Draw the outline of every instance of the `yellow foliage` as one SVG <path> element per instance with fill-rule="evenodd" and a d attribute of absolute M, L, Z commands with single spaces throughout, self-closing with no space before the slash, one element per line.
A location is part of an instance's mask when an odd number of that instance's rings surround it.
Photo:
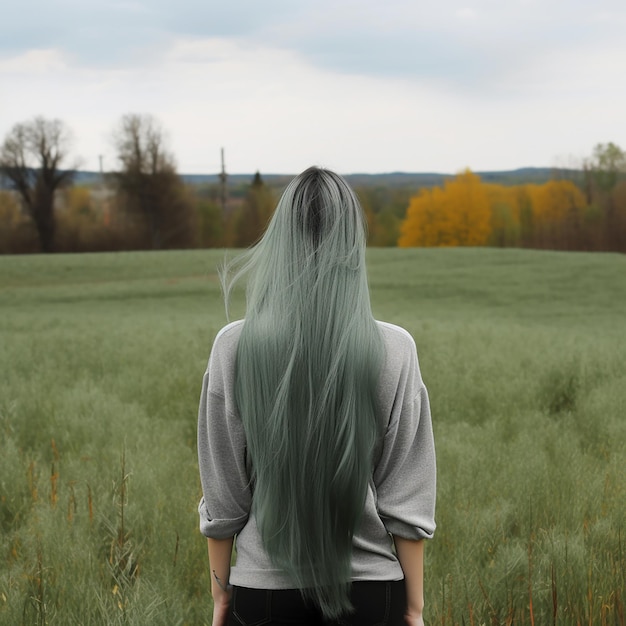
<path fill-rule="evenodd" d="M 28 214 L 22 209 L 20 201 L 15 193 L 8 191 L 4 191 L 0 190 L 0 254 L 13 253 L 19 252 L 25 250 L 32 252 L 37 250 L 38 246 L 38 242 L 37 235 L 34 223 Z"/>
<path fill-rule="evenodd" d="M 492 214 L 488 195 L 478 176 L 467 170 L 446 183 L 443 188 L 424 189 L 411 199 L 406 218 L 401 226 L 401 233 L 398 243 L 400 247 L 423 246 L 478 246 L 486 244 L 490 235 Z"/>
<path fill-rule="evenodd" d="M 542 185 L 530 184 L 509 187 L 496 184 L 483 184 L 478 176 L 466 171 L 445 184 L 443 188 L 424 189 L 411 199 L 397 244 L 402 247 L 417 246 L 465 246 L 480 245 L 573 248 L 580 244 L 582 218 L 587 210 L 584 194 L 573 182 L 562 180 L 552 180 Z"/>
<path fill-rule="evenodd" d="M 68 216 L 73 219 L 78 219 L 82 216 L 87 216 L 91 214 L 93 210 L 93 204 L 90 190 L 85 187 L 71 187 L 65 190 L 65 203 Z"/>
<path fill-rule="evenodd" d="M 527 185 L 531 200 L 536 224 L 553 224 L 565 221 L 572 212 L 576 213 L 582 210 L 586 204 L 584 196 L 580 189 L 570 181 L 560 180 L 552 180 L 542 185 Z"/>
<path fill-rule="evenodd" d="M 3 229 L 8 229 L 16 227 L 20 222 L 24 220 L 24 217 L 21 211 L 19 203 L 16 197 L 13 193 L 6 191 L 0 191 L 0 224 L 2 224 Z"/>

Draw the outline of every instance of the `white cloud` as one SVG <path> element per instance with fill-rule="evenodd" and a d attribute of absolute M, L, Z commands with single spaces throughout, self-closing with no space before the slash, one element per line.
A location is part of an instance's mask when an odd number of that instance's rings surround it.
<path fill-rule="evenodd" d="M 541 95 L 549 102 L 549 98 L 563 96 L 568 97 L 575 96 L 601 100 L 614 93 L 623 100 L 626 96 L 626 87 L 620 78 L 626 63 L 626 41 L 618 42 L 608 41 L 551 51 L 540 57 L 530 57 L 525 65 L 510 73 L 502 83 L 503 88 L 512 92 Z"/>
<path fill-rule="evenodd" d="M 31 48 L 0 57 L 0 90 L 0 141 L 12 124 L 38 114 L 64 119 L 74 130 L 77 152 L 85 158 L 85 167 L 97 168 L 99 154 L 104 154 L 107 168 L 115 164 L 109 136 L 120 115 L 130 112 L 153 113 L 169 132 L 181 172 L 218 171 L 220 147 L 224 145 L 230 172 L 295 172 L 314 162 L 343 171 L 455 171 L 468 165 L 474 169 L 502 169 L 528 165 L 550 165 L 558 154 L 587 155 L 596 142 L 611 140 L 626 146 L 622 121 L 626 92 L 621 76 L 626 60 L 626 43 L 615 28 L 624 12 L 620 5 L 601 1 L 595 8 L 574 0 L 561 23 L 555 18 L 565 7 L 561 0 L 500 2 L 476 0 L 470 6 L 397 0 L 388 3 L 320 0 L 321 4 L 292 3 L 281 13 L 278 1 L 270 3 L 275 13 L 254 28 L 250 18 L 237 34 L 212 35 L 202 32 L 193 36 L 154 26 L 158 41 L 139 37 L 150 30 L 142 20 L 140 32 L 129 21 L 114 64 L 100 63 L 61 44 Z M 145 2 L 118 2 L 117 13 L 148 14 Z M 125 46 L 136 32 L 138 55 L 127 55 Z M 168 14 L 164 4 L 150 8 L 150 20 Z M 178 5 L 180 21 L 186 16 Z"/>
<path fill-rule="evenodd" d="M 467 7 L 459 9 L 455 12 L 455 17 L 456 17 L 462 20 L 472 19 L 476 17 L 476 13 L 474 9 Z"/>
<path fill-rule="evenodd" d="M 62 51 L 55 49 L 33 49 L 17 55 L 0 60 L 0 74 L 39 74 L 50 72 L 63 71 L 67 66 L 66 56 Z"/>

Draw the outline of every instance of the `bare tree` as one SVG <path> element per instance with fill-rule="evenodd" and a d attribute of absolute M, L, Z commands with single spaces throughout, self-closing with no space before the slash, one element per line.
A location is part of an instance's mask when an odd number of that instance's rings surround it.
<path fill-rule="evenodd" d="M 61 120 L 48 120 L 42 117 L 38 117 L 31 121 L 16 124 L 7 135 L 0 150 L 0 172 L 10 183 L 18 193 L 26 210 L 35 223 L 43 252 L 52 252 L 54 248 L 55 227 L 54 198 L 56 190 L 72 181 L 75 169 L 61 169 L 62 163 L 66 160 L 70 143 L 70 132 Z"/>
<path fill-rule="evenodd" d="M 619 200 L 618 186 L 620 182 L 626 181 L 626 153 L 616 144 L 610 142 L 606 144 L 596 144 L 592 158 L 585 161 L 584 168 L 586 179 L 586 188 L 588 201 L 599 207 L 603 213 L 604 231 L 604 249 L 618 251 L 623 251 L 626 245 L 626 209 Z"/>
<path fill-rule="evenodd" d="M 192 215 L 193 210 L 183 184 L 177 173 L 173 156 L 167 151 L 164 132 L 153 116 L 130 114 L 122 118 L 114 134 L 114 142 L 122 168 L 112 176 L 123 199 L 123 204 L 128 212 L 137 215 L 144 221 L 149 233 L 152 249 L 188 245 L 193 233 Z"/>

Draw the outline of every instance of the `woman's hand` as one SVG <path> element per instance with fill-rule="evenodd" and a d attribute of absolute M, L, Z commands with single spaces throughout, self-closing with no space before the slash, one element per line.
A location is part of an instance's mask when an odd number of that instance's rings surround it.
<path fill-rule="evenodd" d="M 234 538 L 230 537 L 225 539 L 208 538 L 208 547 L 211 575 L 211 594 L 213 598 L 213 617 L 212 626 L 226 626 L 228 621 L 230 603 L 231 599 L 232 589 L 229 584 L 229 577 L 231 557 Z"/>
<path fill-rule="evenodd" d="M 411 614 L 407 612 L 405 615 L 405 624 L 408 626 L 424 626 L 423 615 Z"/>
<path fill-rule="evenodd" d="M 410 626 L 424 626 L 423 617 L 424 600 L 423 589 L 423 568 L 424 540 L 412 540 L 393 535 L 394 539 L 396 550 L 404 575 L 407 598 L 407 605 L 405 611 L 405 625 Z"/>
<path fill-rule="evenodd" d="M 224 594 L 217 598 L 214 598 L 212 626 L 227 626 L 229 614 L 230 602 L 230 593 L 228 594 Z"/>

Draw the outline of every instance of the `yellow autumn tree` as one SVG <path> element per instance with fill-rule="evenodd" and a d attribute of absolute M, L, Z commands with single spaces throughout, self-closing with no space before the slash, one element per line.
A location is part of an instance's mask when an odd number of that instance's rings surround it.
<path fill-rule="evenodd" d="M 467 170 L 446 182 L 443 188 L 424 189 L 411 199 L 405 219 L 401 226 L 401 233 L 398 242 L 399 247 L 427 246 L 477 246 L 487 244 L 491 231 L 491 207 L 485 187 L 478 176 Z"/>
<path fill-rule="evenodd" d="M 578 247 L 581 234 L 583 214 L 586 207 L 585 197 L 579 188 L 571 181 L 563 180 L 552 180 L 542 185 L 528 185 L 527 188 L 532 204 L 535 245 L 539 247 L 563 249 Z"/>
<path fill-rule="evenodd" d="M 434 190 L 426 188 L 424 188 L 415 196 L 411 198 L 407 211 L 405 220 L 401 224 L 398 246 L 402 247 L 423 246 L 432 246 L 437 245 L 439 229 L 437 212 L 434 199 Z"/>

